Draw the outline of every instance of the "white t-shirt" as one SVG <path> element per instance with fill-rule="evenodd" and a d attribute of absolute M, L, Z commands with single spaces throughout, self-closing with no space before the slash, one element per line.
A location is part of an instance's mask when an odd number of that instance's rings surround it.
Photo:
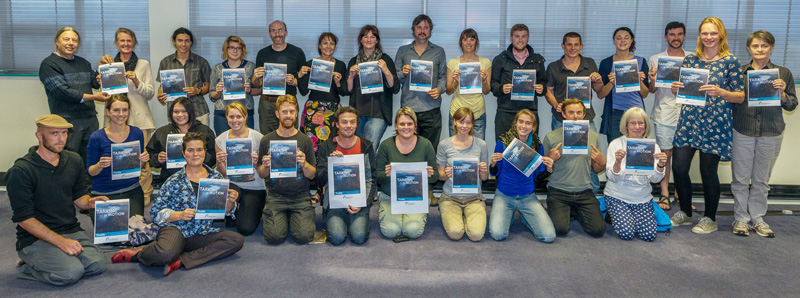
<path fill-rule="evenodd" d="M 225 175 L 225 177 L 230 179 L 231 182 L 243 189 L 254 190 L 266 190 L 265 184 L 265 180 L 259 177 L 254 167 L 254 175 Z M 251 139 L 253 152 L 258 152 L 259 145 L 263 135 L 256 130 L 248 128 L 249 132 L 248 138 Z M 219 148 L 220 152 L 226 152 L 226 142 L 228 138 L 230 130 L 228 130 L 219 135 L 215 140 L 215 144 Z M 252 179 L 254 180 L 243 182 L 239 182 L 236 180 L 249 180 Z"/>
<path fill-rule="evenodd" d="M 671 126 L 677 126 L 680 110 L 680 104 L 676 104 L 676 96 L 672 93 L 671 88 L 656 88 L 654 105 L 651 116 L 652 120 L 661 124 Z M 666 50 L 663 52 L 651 56 L 648 60 L 648 65 L 650 69 L 657 68 L 657 61 L 659 57 L 669 57 Z M 684 50 L 684 56 L 687 56 L 691 53 Z"/>
<path fill-rule="evenodd" d="M 613 167 L 616 160 L 615 155 L 616 151 L 624 148 L 626 143 L 627 137 L 621 136 L 610 143 L 607 150 L 607 154 L 606 172 L 607 182 L 603 192 L 604 194 L 621 200 L 627 203 L 634 204 L 646 203 L 653 199 L 651 183 L 659 183 L 664 176 L 664 169 L 657 169 L 658 158 L 654 160 L 654 166 L 655 172 L 651 175 L 625 175 L 626 159 L 624 157 L 620 163 L 620 170 L 618 173 L 613 171 Z M 660 147 L 655 144 L 655 153 L 661 152 Z"/>

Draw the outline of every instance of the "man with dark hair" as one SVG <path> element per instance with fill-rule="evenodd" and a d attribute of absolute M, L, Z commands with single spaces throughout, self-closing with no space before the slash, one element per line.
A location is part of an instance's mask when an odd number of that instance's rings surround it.
<path fill-rule="evenodd" d="M 66 141 L 65 149 L 79 154 L 85 165 L 87 148 L 90 137 L 93 132 L 99 129 L 99 124 L 96 117 L 95 103 L 92 101 L 104 102 L 112 97 L 105 92 L 94 94 L 92 90 L 100 88 L 100 84 L 96 79 L 97 73 L 89 62 L 83 58 L 76 55 L 80 42 L 79 34 L 72 27 L 62 27 L 55 36 L 55 51 L 42 61 L 39 71 L 39 79 L 44 85 L 49 107 L 51 113 L 61 116 L 72 125 L 70 136 Z"/>
<path fill-rule="evenodd" d="M 544 57 L 534 52 L 532 47 L 528 45 L 529 37 L 529 31 L 527 26 L 523 24 L 515 24 L 510 30 L 510 39 L 511 45 L 493 59 L 492 66 L 491 91 L 497 99 L 497 111 L 495 119 L 495 138 L 511 128 L 516 113 L 522 109 L 529 109 L 534 113 L 538 122 L 538 96 L 544 95 L 544 85 L 548 83 L 545 74 Z M 511 101 L 511 92 L 513 85 L 513 73 L 514 69 L 536 69 L 536 79 L 534 101 Z M 533 132 L 538 134 L 538 128 Z"/>
<path fill-rule="evenodd" d="M 210 125 L 209 118 L 209 110 L 204 96 L 209 92 L 210 84 L 210 77 L 211 69 L 207 60 L 201 56 L 191 51 L 191 49 L 195 41 L 193 34 L 188 28 L 180 27 L 173 32 L 172 39 L 173 46 L 176 50 L 175 53 L 168 55 L 160 61 L 159 65 L 158 74 L 163 70 L 183 69 L 184 73 L 185 85 L 182 89 L 186 96 L 192 104 L 195 117 L 198 121 L 207 126 Z M 168 86 L 162 83 L 157 94 L 157 98 L 162 105 L 166 105 L 167 94 L 165 92 Z M 156 74 L 156 81 L 161 82 L 161 76 Z"/>
<path fill-rule="evenodd" d="M 358 124 L 358 111 L 354 108 L 347 105 L 337 110 L 334 117 L 338 128 L 338 134 L 334 138 L 330 138 L 319 145 L 317 152 L 317 166 L 316 181 L 318 185 L 322 185 L 325 189 L 323 204 L 323 213 L 326 224 L 326 230 L 329 241 L 334 245 L 342 244 L 348 237 L 355 244 L 362 244 L 366 242 L 369 236 L 369 213 L 376 190 L 376 158 L 372 143 L 355 135 Z M 354 207 L 350 205 L 346 208 L 330 209 L 330 199 L 331 195 L 328 178 L 328 157 L 341 157 L 355 154 L 363 154 L 364 158 L 366 189 L 366 207 Z"/>
<path fill-rule="evenodd" d="M 444 48 L 429 42 L 433 25 L 432 20 L 426 14 L 419 14 L 412 22 L 412 30 L 414 39 L 412 43 L 402 46 L 398 49 L 395 59 L 396 68 L 402 71 L 397 75 L 402 87 L 401 107 L 409 107 L 417 113 L 418 121 L 417 130 L 418 134 L 430 140 L 435 150 L 438 145 L 442 131 L 441 99 L 440 95 L 446 92 L 446 58 Z M 412 70 L 411 60 L 423 60 L 432 62 L 432 69 L 431 88 L 428 92 L 411 91 L 409 76 Z"/>
<path fill-rule="evenodd" d="M 263 84 L 264 72 L 264 63 L 271 63 L 286 64 L 286 95 L 297 96 L 297 74 L 300 69 L 307 61 L 303 50 L 298 47 L 286 42 L 286 37 L 289 33 L 285 23 L 279 20 L 276 20 L 269 24 L 269 35 L 273 44 L 262 49 L 257 53 L 254 74 L 250 84 L 254 88 L 261 88 Z M 278 129 L 280 125 L 278 120 L 273 116 L 277 110 L 276 105 L 277 97 L 264 95 L 262 93 L 258 107 L 259 119 L 259 129 L 262 134 L 266 135 Z"/>
<path fill-rule="evenodd" d="M 60 116 L 51 114 L 36 119 L 37 129 L 35 135 L 39 142 L 38 146 L 31 147 L 26 155 L 16 160 L 5 176 L 9 200 L 12 210 L 12 221 L 17 223 L 17 233 L 16 251 L 21 260 L 18 266 L 18 277 L 40 281 L 56 285 L 67 285 L 77 282 L 82 276 L 102 273 L 108 264 L 102 253 L 82 229 L 76 217 L 75 207 L 85 210 L 94 208 L 95 201 L 108 201 L 106 196 L 90 197 L 86 181 L 85 164 L 76 153 L 64 149 L 67 141 L 67 129 L 75 127 Z"/>
<path fill-rule="evenodd" d="M 656 75 L 658 71 L 658 58 L 670 56 L 675 57 L 683 57 L 688 56 L 689 52 L 684 51 L 682 47 L 685 39 L 685 24 L 678 22 L 670 22 L 665 26 L 664 37 L 668 46 L 665 51 L 654 55 L 648 59 L 650 82 L 650 93 L 655 93 L 655 100 L 651 118 L 656 138 L 656 142 L 660 148 L 667 156 L 667 164 L 664 178 L 660 183 L 661 195 L 658 201 L 659 206 L 663 209 L 670 210 L 669 193 L 670 167 L 673 144 L 673 140 L 677 126 L 680 110 L 680 106 L 676 104 L 676 96 L 669 87 L 655 87 L 656 79 Z"/>
<path fill-rule="evenodd" d="M 545 98 L 552 107 L 552 115 L 551 130 L 554 130 L 562 126 L 561 104 L 566 98 L 568 77 L 589 77 L 592 82 L 591 87 L 595 92 L 599 92 L 603 85 L 601 76 L 598 72 L 596 62 L 591 58 L 581 56 L 581 51 L 583 47 L 581 35 L 575 32 L 568 32 L 563 37 L 561 46 L 564 52 L 561 58 L 549 64 L 546 71 L 547 83 L 547 89 Z M 594 107 L 590 105 L 587 109 L 583 120 L 590 120 L 591 127 L 596 131 L 593 120 L 595 116 Z"/>

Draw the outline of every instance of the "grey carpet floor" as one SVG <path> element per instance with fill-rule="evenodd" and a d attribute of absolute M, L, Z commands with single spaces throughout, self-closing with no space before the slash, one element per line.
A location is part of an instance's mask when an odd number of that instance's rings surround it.
<path fill-rule="evenodd" d="M 661 232 L 654 243 L 619 240 L 609 226 L 605 236 L 599 239 L 591 238 L 573 221 L 573 232 L 551 244 L 539 243 L 516 219 L 508 239 L 498 243 L 487 236 L 482 242 L 448 240 L 442 227 L 438 209 L 431 208 L 425 233 L 420 239 L 398 244 L 381 237 L 377 223 L 377 204 L 372 207 L 370 239 L 364 246 L 357 246 L 349 243 L 336 247 L 326 244 L 300 246 L 291 241 L 275 246 L 267 245 L 259 232 L 246 238 L 245 247 L 232 257 L 210 263 L 190 271 L 183 269 L 164 278 L 161 268 L 147 268 L 137 264 L 113 264 L 101 275 L 86 277 L 73 286 L 58 287 L 16 278 L 15 230 L 6 192 L 0 194 L 0 246 L 0 297 L 113 297 L 171 297 L 176 296 L 219 297 L 411 297 L 415 296 L 476 297 L 566 297 L 585 296 L 614 297 L 755 297 L 795 296 L 800 290 L 800 218 L 793 216 L 771 216 L 766 218 L 778 235 L 773 240 L 754 235 L 739 238 L 730 232 L 731 216 L 718 216 L 720 231 L 707 235 L 692 234 L 689 226 L 678 227 L 667 237 Z M 79 215 L 83 228 L 88 229 L 92 226 L 87 216 Z M 317 225 L 321 230 L 321 215 L 318 207 Z M 109 249 L 108 259 L 114 251 Z"/>

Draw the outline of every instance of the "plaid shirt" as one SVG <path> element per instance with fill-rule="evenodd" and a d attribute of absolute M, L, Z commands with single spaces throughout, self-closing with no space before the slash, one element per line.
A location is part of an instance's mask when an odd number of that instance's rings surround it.
<path fill-rule="evenodd" d="M 160 82 L 160 70 L 184 69 L 186 85 L 186 87 L 191 87 L 202 88 L 205 82 L 210 82 L 211 69 L 206 59 L 190 51 L 190 55 L 185 64 L 182 65 L 177 58 L 176 53 L 171 54 L 162 59 L 159 65 L 159 75 L 156 76 L 156 81 Z M 204 96 L 200 95 L 188 96 L 188 98 L 191 102 L 196 116 L 204 115 L 209 113 L 209 109 Z"/>

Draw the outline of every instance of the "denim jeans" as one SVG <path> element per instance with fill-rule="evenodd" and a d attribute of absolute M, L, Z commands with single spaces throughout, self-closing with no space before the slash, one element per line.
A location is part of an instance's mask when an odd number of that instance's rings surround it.
<path fill-rule="evenodd" d="M 596 194 L 599 192 L 600 183 L 599 180 L 597 173 L 593 171 L 591 171 L 591 180 L 593 193 Z M 560 128 L 563 127 L 563 122 L 558 120 L 555 116 L 552 116 L 551 126 L 551 130 L 555 130 Z M 590 129 L 596 132 L 597 130 L 594 121 L 590 121 Z"/>
<path fill-rule="evenodd" d="M 474 120 L 474 132 L 473 136 L 480 139 L 485 141 L 486 119 L 486 113 Z M 453 128 L 453 116 L 449 116 L 449 134 L 451 137 L 455 135 L 455 132 Z"/>
<path fill-rule="evenodd" d="M 360 245 L 366 242 L 369 236 L 369 219 L 370 207 L 362 207 L 360 211 L 355 214 L 351 214 L 345 209 L 324 209 L 324 215 L 326 223 L 326 230 L 329 241 L 334 245 L 340 245 L 349 237 L 350 241 L 356 244 Z"/>
<path fill-rule="evenodd" d="M 554 226 L 547 213 L 539 201 L 535 193 L 517 196 L 507 196 L 498 189 L 495 193 L 489 220 L 489 229 L 491 237 L 495 240 L 501 241 L 507 238 L 511 224 L 512 224 L 515 211 L 519 210 L 523 224 L 531 231 L 536 239 L 543 242 L 549 243 L 554 241 L 556 237 Z"/>
<path fill-rule="evenodd" d="M 219 135 L 226 131 L 230 129 L 227 123 L 227 119 L 225 115 L 225 110 L 216 110 L 212 113 L 214 114 L 213 119 L 213 124 L 214 132 Z M 248 128 L 254 129 L 254 110 L 247 110 L 248 116 L 246 123 Z"/>
<path fill-rule="evenodd" d="M 385 132 L 388 126 L 384 119 L 380 118 L 368 117 L 364 116 L 360 116 L 358 119 L 358 126 L 356 131 L 356 135 L 360 137 L 370 141 L 373 145 L 373 149 L 377 152 L 377 148 L 379 147 L 381 139 Z"/>

